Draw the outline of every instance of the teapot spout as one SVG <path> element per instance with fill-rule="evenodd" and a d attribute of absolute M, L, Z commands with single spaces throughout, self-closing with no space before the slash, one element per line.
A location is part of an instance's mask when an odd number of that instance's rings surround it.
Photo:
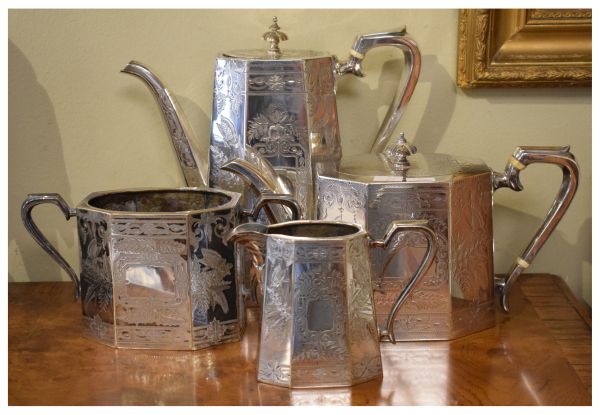
<path fill-rule="evenodd" d="M 253 191 L 257 197 L 273 194 L 284 195 L 294 195 L 292 187 L 279 176 L 268 161 L 261 156 L 247 145 L 244 159 L 236 159 L 230 160 L 221 166 L 221 169 L 239 176 Z M 276 223 L 293 220 L 295 215 L 288 207 L 277 205 L 265 206 L 265 210 L 271 223 Z M 301 209 L 298 204 L 297 209 Z M 301 217 L 302 213 L 298 212 Z"/>
<path fill-rule="evenodd" d="M 162 112 L 176 153 L 186 182 L 187 186 L 192 187 L 208 187 L 206 179 L 207 165 L 206 161 L 199 157 L 200 153 L 196 146 L 197 141 L 187 119 L 183 113 L 180 106 L 175 98 L 166 87 L 157 75 L 146 66 L 136 61 L 132 61 L 120 71 L 137 76 L 143 80 L 153 93 L 159 105 Z"/>

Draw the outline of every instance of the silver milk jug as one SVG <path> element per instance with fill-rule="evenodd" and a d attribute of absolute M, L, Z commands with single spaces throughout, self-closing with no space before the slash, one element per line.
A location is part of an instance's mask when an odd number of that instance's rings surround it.
<path fill-rule="evenodd" d="M 391 223 L 383 239 L 374 240 L 357 224 L 328 221 L 293 221 L 268 226 L 256 223 L 239 224 L 227 238 L 245 244 L 253 254 L 264 258 L 263 300 L 258 375 L 258 381 L 290 387 L 324 387 L 349 386 L 382 376 L 381 358 L 379 346 L 380 337 L 395 342 L 393 323 L 395 313 L 433 258 L 435 251 L 435 234 L 425 221 L 396 221 Z M 369 255 L 371 248 L 381 247 L 393 254 L 395 248 L 388 243 L 398 234 L 408 231 L 421 234 L 427 241 L 427 251 L 418 270 L 397 298 L 395 308 L 391 310 L 386 327 L 378 329 L 375 317 Z"/>
<path fill-rule="evenodd" d="M 246 159 L 246 148 L 251 147 L 271 164 L 282 179 L 288 182 L 292 192 L 302 209 L 302 218 L 316 219 L 314 187 L 317 174 L 336 174 L 342 156 L 336 103 L 336 78 L 348 74 L 363 76 L 361 65 L 366 53 L 373 48 L 386 45 L 396 46 L 405 53 L 405 82 L 402 92 L 396 95 L 375 141 L 384 140 L 392 134 L 415 88 L 420 70 L 421 58 L 418 47 L 405 30 L 357 36 L 348 61 L 341 61 L 331 54 L 309 50 L 287 50 L 280 48 L 280 42 L 288 39 L 275 19 L 263 38 L 269 45 L 264 49 L 223 52 L 216 58 L 213 106 L 209 161 L 209 182 L 211 186 L 241 192 L 245 190 L 239 177 L 220 168 L 228 161 L 234 159 Z"/>

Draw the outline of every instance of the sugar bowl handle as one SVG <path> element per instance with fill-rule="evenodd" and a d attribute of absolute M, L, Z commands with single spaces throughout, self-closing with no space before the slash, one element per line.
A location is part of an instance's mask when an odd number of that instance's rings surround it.
<path fill-rule="evenodd" d="M 80 282 L 76 273 L 68 263 L 49 242 L 36 225 L 31 215 L 34 207 L 40 204 L 47 203 L 53 204 L 59 207 L 67 220 L 76 215 L 76 209 L 70 207 L 62 197 L 58 194 L 52 193 L 46 194 L 29 194 L 21 206 L 21 217 L 26 229 L 37 243 L 65 270 L 75 285 L 75 298 L 78 299 L 80 295 Z"/>
<path fill-rule="evenodd" d="M 425 254 L 421 263 L 403 290 L 401 291 L 388 315 L 385 327 L 385 329 L 380 331 L 380 336 L 382 340 L 388 338 L 392 343 L 396 342 L 394 330 L 394 322 L 397 312 L 421 277 L 430 266 L 437 251 L 437 244 L 434 230 L 431 228 L 427 220 L 397 220 L 390 223 L 383 239 L 379 240 L 371 240 L 371 246 L 383 248 L 387 250 L 395 235 L 400 232 L 419 232 L 426 238 L 427 244 L 427 249 Z M 401 249 L 401 246 L 396 246 L 384 264 L 381 272 L 384 275 L 388 266 Z"/>
<path fill-rule="evenodd" d="M 386 32 L 362 35 L 357 37 L 351 50 L 349 60 L 345 62 L 339 62 L 336 66 L 336 73 L 340 75 L 351 73 L 360 77 L 364 76 L 362 72 L 362 62 L 369 50 L 381 46 L 394 46 L 400 48 L 404 54 L 405 68 L 402 75 L 408 73 L 401 94 L 396 94 L 390 107 L 382 123 L 372 146 L 371 152 L 380 153 L 385 147 L 389 139 L 392 135 L 402 115 L 404 110 L 411 98 L 419 78 L 421 65 L 421 54 L 417 44 L 409 35 L 404 27 L 401 31 L 391 32 Z"/>
<path fill-rule="evenodd" d="M 495 285 L 500 292 L 500 299 L 502 307 L 507 312 L 509 308 L 508 294 L 511 287 L 519 276 L 531 263 L 567 210 L 576 192 L 578 185 L 579 169 L 574 156 L 570 151 L 570 146 L 558 147 L 546 147 L 525 146 L 517 147 L 507 164 L 503 173 L 493 173 L 493 184 L 494 190 L 504 187 L 517 191 L 524 190 L 520 180 L 520 172 L 530 164 L 537 163 L 555 164 L 561 167 L 563 174 L 563 179 L 557 195 L 552 205 L 540 227 L 535 234 L 530 243 L 521 256 L 517 258 L 507 278 L 496 277 Z"/>

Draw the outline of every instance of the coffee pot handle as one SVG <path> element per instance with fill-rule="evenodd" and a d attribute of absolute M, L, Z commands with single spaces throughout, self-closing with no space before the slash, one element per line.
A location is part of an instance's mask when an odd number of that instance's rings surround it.
<path fill-rule="evenodd" d="M 570 146 L 556 147 L 518 146 L 507 163 L 504 173 L 493 173 L 493 186 L 494 190 L 504 187 L 517 191 L 524 190 L 520 180 L 520 172 L 530 164 L 537 163 L 555 164 L 561 167 L 563 174 L 563 179 L 557 195 L 544 220 L 526 249 L 521 256 L 517 258 L 507 278 L 495 277 L 495 285 L 500 292 L 502 308 L 507 312 L 509 308 L 508 301 L 508 294 L 511 287 L 519 276 L 531 263 L 567 210 L 576 192 L 578 185 L 579 168 L 574 156 L 570 151 Z"/>
<path fill-rule="evenodd" d="M 386 337 L 393 343 L 395 343 L 394 322 L 397 312 L 419 280 L 431 264 L 437 250 L 437 244 L 434 230 L 431 228 L 427 220 L 397 220 L 391 222 L 383 239 L 371 241 L 371 246 L 384 248 L 386 250 L 396 234 L 400 232 L 419 232 L 427 239 L 427 249 L 422 261 L 417 269 L 397 298 L 387 318 L 385 329 L 380 331 L 380 337 L 382 341 Z M 396 246 L 387 259 L 383 266 L 381 273 L 384 275 L 388 266 L 401 249 L 401 246 Z"/>
<path fill-rule="evenodd" d="M 396 32 L 386 32 L 363 35 L 357 37 L 353 47 L 350 51 L 349 61 L 336 64 L 336 71 L 339 75 L 350 73 L 360 77 L 364 76 L 362 72 L 362 62 L 369 50 L 381 46 L 394 46 L 400 48 L 404 54 L 405 68 L 403 72 L 408 74 L 401 94 L 396 93 L 374 141 L 371 149 L 372 153 L 380 153 L 385 147 L 389 139 L 392 135 L 402 115 L 404 110 L 411 98 L 419 78 L 421 66 L 421 54 L 417 44 L 408 34 L 405 27 L 401 30 Z"/>
<path fill-rule="evenodd" d="M 29 194 L 21 206 L 21 217 L 26 229 L 37 243 L 65 270 L 75 285 L 75 298 L 78 299 L 80 295 L 80 282 L 76 273 L 68 263 L 49 242 L 36 225 L 31 215 L 34 207 L 40 204 L 49 203 L 58 206 L 67 220 L 76 215 L 76 209 L 70 207 L 59 194 L 51 193 L 46 194 Z"/>

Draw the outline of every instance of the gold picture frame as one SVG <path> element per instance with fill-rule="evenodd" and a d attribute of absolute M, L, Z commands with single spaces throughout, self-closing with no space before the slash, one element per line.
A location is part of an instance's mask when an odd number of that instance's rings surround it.
<path fill-rule="evenodd" d="M 462 88 L 491 87 L 541 87 L 590 86 L 592 81 L 592 9 L 460 9 L 459 14 L 457 75 L 457 85 Z"/>

